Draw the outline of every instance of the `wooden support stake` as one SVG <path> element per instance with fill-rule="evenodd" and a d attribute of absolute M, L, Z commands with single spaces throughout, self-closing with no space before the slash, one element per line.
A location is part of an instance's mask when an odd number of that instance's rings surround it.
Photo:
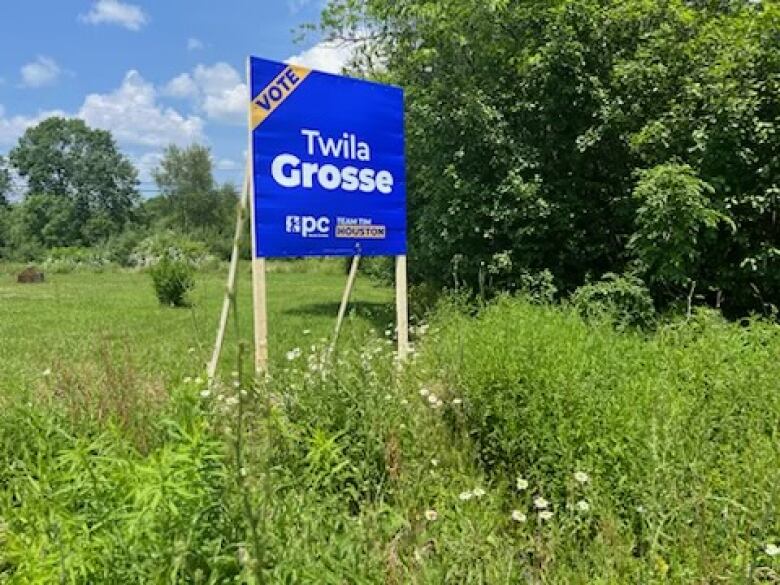
<path fill-rule="evenodd" d="M 232 298 L 236 293 L 236 283 L 240 252 L 240 243 L 244 228 L 248 196 L 249 169 L 245 178 L 241 198 L 237 208 L 237 214 L 233 245 L 225 294 L 213 353 L 207 368 L 208 383 L 211 384 L 215 378 L 219 360 L 224 341 Z"/>
<path fill-rule="evenodd" d="M 353 257 L 345 289 L 342 298 L 339 310 L 333 338 L 330 349 L 332 353 L 335 349 L 345 315 L 347 307 L 356 278 L 360 258 L 360 254 Z"/>
<path fill-rule="evenodd" d="M 252 107 L 251 103 L 247 111 L 248 119 L 248 180 L 251 236 L 252 254 L 252 278 L 255 360 L 255 371 L 256 375 L 266 374 L 268 370 L 268 333 L 267 310 L 266 277 L 266 259 L 257 257 L 257 238 L 256 229 L 257 225 L 255 191 L 253 172 L 254 143 L 253 138 Z M 246 68 L 246 76 L 247 84 L 251 86 L 251 60 L 247 57 Z"/>
<path fill-rule="evenodd" d="M 400 255 L 396 257 L 396 304 L 397 326 L 398 352 L 399 360 L 405 360 L 409 354 L 408 305 L 407 264 L 407 259 L 406 255 Z"/>

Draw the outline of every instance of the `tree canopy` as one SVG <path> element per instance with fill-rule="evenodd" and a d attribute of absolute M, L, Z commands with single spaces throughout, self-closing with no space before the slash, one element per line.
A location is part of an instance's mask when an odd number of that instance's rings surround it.
<path fill-rule="evenodd" d="M 644 278 L 658 300 L 670 301 L 693 286 L 709 300 L 737 313 L 780 301 L 779 156 L 776 130 L 780 120 L 780 10 L 776 1 L 532 0 L 465 0 L 442 2 L 426 0 L 332 0 L 322 15 L 321 28 L 329 38 L 356 42 L 355 72 L 404 86 L 407 96 L 408 156 L 412 267 L 418 278 L 447 284 L 455 271 L 460 282 L 486 281 L 498 289 L 513 289 L 525 275 L 549 269 L 563 292 L 608 273 L 630 272 Z"/>
<path fill-rule="evenodd" d="M 86 244 L 98 242 L 131 221 L 139 201 L 137 173 L 130 161 L 118 150 L 114 140 L 109 132 L 90 128 L 81 120 L 52 117 L 26 130 L 9 157 L 12 165 L 21 178 L 26 181 L 29 195 L 25 202 L 32 206 L 26 211 L 50 227 L 57 235 L 52 237 L 61 245 Z M 32 234 L 39 235 L 44 233 L 35 229 Z M 47 237 L 43 237 L 41 243 L 46 244 Z"/>

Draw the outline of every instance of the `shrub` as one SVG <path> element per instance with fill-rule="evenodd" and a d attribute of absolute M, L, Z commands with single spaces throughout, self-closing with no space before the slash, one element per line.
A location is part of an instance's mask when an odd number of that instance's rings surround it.
<path fill-rule="evenodd" d="M 185 236 L 171 231 L 167 231 L 150 236 L 142 240 L 135 248 L 130 257 L 130 264 L 141 268 L 153 266 L 164 258 L 189 264 L 194 267 L 200 267 L 210 264 L 215 259 L 209 254 L 205 245 L 201 242 L 193 240 Z"/>
<path fill-rule="evenodd" d="M 619 329 L 632 326 L 647 326 L 652 323 L 655 313 L 652 297 L 641 279 L 631 275 L 618 275 L 611 273 L 606 273 L 600 281 L 582 286 L 575 290 L 571 297 L 572 303 L 581 316 L 586 319 L 598 319 L 605 318 L 612 321 L 615 326 Z"/>
<path fill-rule="evenodd" d="M 186 261 L 176 260 L 164 257 L 151 268 L 150 272 L 157 297 L 161 304 L 179 307 L 188 305 L 187 294 L 194 286 L 194 269 Z"/>
<path fill-rule="evenodd" d="M 50 250 L 43 264 L 43 270 L 55 273 L 68 273 L 78 270 L 88 270 L 96 272 L 104 270 L 110 263 L 110 259 L 106 257 L 102 251 L 94 248 L 74 247 L 58 247 Z"/>

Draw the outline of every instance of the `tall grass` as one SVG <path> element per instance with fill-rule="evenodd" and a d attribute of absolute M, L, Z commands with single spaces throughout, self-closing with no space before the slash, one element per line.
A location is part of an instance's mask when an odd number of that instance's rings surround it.
<path fill-rule="evenodd" d="M 271 378 L 253 383 L 237 374 L 211 389 L 195 378 L 179 382 L 163 396 L 143 390 L 126 398 L 153 414 L 136 419 L 102 394 L 126 385 L 145 387 L 129 361 L 101 372 L 50 375 L 43 384 L 57 389 L 6 402 L 0 416 L 0 582 L 17 583 L 623 583 L 767 582 L 777 578 L 780 558 L 769 545 L 779 544 L 780 398 L 778 393 L 780 334 L 776 325 L 760 322 L 729 324 L 710 312 L 664 326 L 655 333 L 617 332 L 608 324 L 586 323 L 569 309 L 534 306 L 520 299 L 502 299 L 474 314 L 446 304 L 432 319 L 427 333 L 419 328 L 415 358 L 403 368 L 394 359 L 392 338 L 352 327 L 333 354 L 320 340 L 275 362 Z"/>

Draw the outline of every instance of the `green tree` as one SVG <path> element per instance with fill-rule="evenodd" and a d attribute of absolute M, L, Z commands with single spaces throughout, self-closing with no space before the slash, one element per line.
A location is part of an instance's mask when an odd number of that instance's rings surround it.
<path fill-rule="evenodd" d="M 186 232 L 194 229 L 210 227 L 218 223 L 218 198 L 212 173 L 212 161 L 209 148 L 195 144 L 184 149 L 171 144 L 164 152 L 164 157 L 158 168 L 153 171 L 153 175 L 166 205 L 165 211 L 174 227 Z"/>
<path fill-rule="evenodd" d="M 110 133 L 102 130 L 91 129 L 81 120 L 52 117 L 27 130 L 9 155 L 14 168 L 27 183 L 29 193 L 59 199 L 59 207 L 71 207 L 73 240 L 64 244 L 74 244 L 78 239 L 86 243 L 95 243 L 93 237 L 103 237 L 106 231 L 118 231 L 132 220 L 139 200 L 137 172 L 128 159 L 120 153 Z M 86 229 L 95 216 L 111 226 L 102 230 Z M 41 234 L 43 240 L 50 239 Z"/>
<path fill-rule="evenodd" d="M 0 208 L 8 206 L 8 196 L 11 186 L 11 175 L 4 157 L 0 156 Z"/>
<path fill-rule="evenodd" d="M 780 302 L 780 154 L 776 131 L 780 122 L 780 10 L 777 1 L 719 0 L 653 2 L 648 0 L 557 0 L 432 2 L 428 0 L 331 0 L 319 24 L 326 37 L 354 42 L 357 49 L 351 72 L 402 85 L 406 90 L 411 267 L 416 278 L 444 284 L 454 281 L 479 289 L 485 281 L 497 288 L 516 288 L 522 275 L 550 269 L 562 294 L 606 273 L 623 273 L 639 259 L 647 259 L 647 233 L 634 233 L 649 221 L 649 201 L 637 185 L 646 170 L 669 164 L 690 166 L 690 173 L 655 182 L 671 190 L 651 199 L 674 204 L 687 212 L 706 209 L 724 218 L 715 227 L 699 216 L 689 217 L 702 237 L 685 244 L 685 277 L 726 301 L 726 309 L 738 313 Z M 680 275 L 671 259 L 653 259 L 656 298 L 677 285 Z M 703 190 L 686 188 L 686 176 L 712 187 Z"/>

